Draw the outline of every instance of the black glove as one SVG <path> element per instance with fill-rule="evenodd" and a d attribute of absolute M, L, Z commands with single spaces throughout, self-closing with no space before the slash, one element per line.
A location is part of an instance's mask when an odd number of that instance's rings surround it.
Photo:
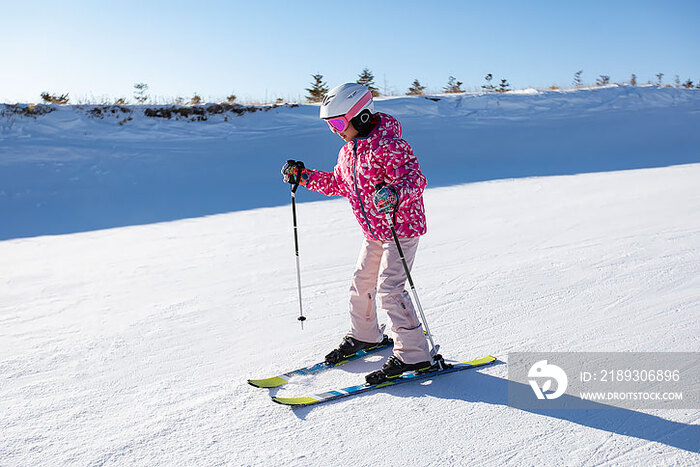
<path fill-rule="evenodd" d="M 284 181 L 293 185 L 305 185 L 306 179 L 303 175 L 309 171 L 306 169 L 303 162 L 299 161 L 292 160 L 288 160 L 284 165 L 281 171 Z"/>

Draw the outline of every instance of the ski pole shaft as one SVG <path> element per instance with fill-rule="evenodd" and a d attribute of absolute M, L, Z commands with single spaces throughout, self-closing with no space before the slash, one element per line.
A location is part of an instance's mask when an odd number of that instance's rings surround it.
<path fill-rule="evenodd" d="M 299 249 L 297 227 L 296 202 L 295 192 L 299 185 L 297 184 L 293 184 L 291 190 L 291 196 L 293 220 L 294 240 L 295 247 L 296 267 L 298 294 L 300 315 L 298 319 L 300 323 L 303 331 L 303 324 L 306 319 L 303 313 L 302 300 L 301 285 L 300 270 Z"/>
<path fill-rule="evenodd" d="M 413 299 L 421 317 L 427 338 L 430 344 L 431 348 L 430 352 L 432 357 L 437 360 L 438 364 L 442 370 L 442 358 L 436 358 L 439 347 L 435 345 L 433 338 L 431 333 L 422 307 L 406 260 L 398 237 L 392 217 L 390 213 L 386 213 L 386 217 L 389 223 L 395 243 L 403 265 L 412 294 Z"/>

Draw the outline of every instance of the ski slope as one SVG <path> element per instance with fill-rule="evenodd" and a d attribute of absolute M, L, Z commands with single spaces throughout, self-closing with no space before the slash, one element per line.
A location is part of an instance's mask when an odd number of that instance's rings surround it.
<path fill-rule="evenodd" d="M 307 408 L 291 409 L 270 403 L 269 395 L 297 396 L 358 383 L 386 357 L 387 351 L 272 391 L 250 387 L 245 381 L 313 363 L 337 344 L 348 326 L 347 289 L 362 237 L 345 199 L 304 202 L 298 206 L 305 330 L 299 328 L 289 195 L 278 174 L 288 138 L 303 140 L 310 152 L 318 136 L 306 127 L 312 111 L 304 107 L 253 115 L 257 123 L 242 119 L 223 142 L 213 135 L 224 123 L 136 122 L 128 131 L 138 152 L 128 156 L 114 151 L 109 122 L 85 120 L 74 108 L 50 115 L 64 135 L 45 136 L 49 123 L 17 121 L 2 133 L 2 174 L 12 173 L 14 187 L 26 186 L 24 198 L 4 187 L 3 217 L 21 225 L 3 226 L 0 259 L 0 465 L 453 465 L 697 465 L 700 461 L 700 410 L 593 410 L 525 411 L 507 406 L 507 363 Z M 511 351 L 700 351 L 700 164 L 698 134 L 686 130 L 698 121 L 696 96 L 664 102 L 667 90 L 642 90 L 643 106 L 616 98 L 621 91 L 614 89 L 605 103 L 595 92 L 502 96 L 501 110 L 483 111 L 481 119 L 443 109 L 433 116 L 424 116 L 424 101 L 408 98 L 384 101 L 425 148 L 431 132 L 444 131 L 447 143 L 457 127 L 470 136 L 470 143 L 439 148 L 431 166 L 433 178 L 445 181 L 425 193 L 429 232 L 421 242 L 412 274 L 432 329 L 448 360 L 465 360 L 493 354 L 506 363 Z M 167 176 L 191 169 L 191 159 L 159 159 L 177 145 L 169 138 L 184 128 L 183 148 L 230 146 L 236 137 L 252 148 L 266 138 L 279 155 L 227 164 L 224 152 L 207 160 L 215 172 L 244 167 L 254 177 L 275 179 L 261 189 L 278 190 L 268 198 L 235 185 L 229 191 L 259 205 L 251 209 L 93 231 L 81 220 L 66 221 L 64 235 L 36 236 L 51 231 L 51 217 L 40 217 L 32 223 L 14 215 L 39 199 L 57 209 L 69 209 L 74 200 L 86 200 L 83 208 L 115 224 L 126 224 L 122 211 L 99 199 L 104 193 L 54 170 L 59 162 L 83 182 L 95 175 L 95 165 L 111 163 L 114 184 L 97 185 L 118 197 L 132 187 L 129 169 L 158 160 Z M 590 154 L 586 167 L 574 168 L 545 135 L 562 138 L 551 126 L 571 132 L 601 119 L 621 134 L 633 135 L 626 118 L 640 113 L 654 122 L 671 121 L 657 133 L 638 135 L 656 143 L 642 150 L 646 161 L 636 160 L 637 147 L 618 141 L 616 161 L 596 156 L 597 138 L 581 138 L 580 151 Z M 526 134 L 518 121 L 540 138 L 527 141 L 520 154 L 536 173 L 510 173 L 452 184 L 448 179 L 478 166 L 478 148 L 500 143 L 493 136 L 512 125 L 514 134 Z M 192 187 L 193 209 L 207 210 L 206 186 Z M 472 107 L 487 107 L 493 96 L 464 97 Z M 173 203 L 145 198 L 141 204 L 156 211 Z M 271 128 L 298 109 L 297 129 L 288 121 L 276 132 Z M 495 174 L 505 155 L 495 153 L 489 167 Z M 80 136 L 88 130 L 101 137 L 92 142 Z M 300 188 L 298 200 L 318 200 Z M 535 102 L 551 110 L 538 113 Z M 35 174 L 49 185 L 37 185 Z"/>

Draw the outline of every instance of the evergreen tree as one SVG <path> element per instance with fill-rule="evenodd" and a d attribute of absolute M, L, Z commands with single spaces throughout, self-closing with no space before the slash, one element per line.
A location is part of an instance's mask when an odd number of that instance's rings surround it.
<path fill-rule="evenodd" d="M 632 86 L 636 86 L 637 84 L 637 78 L 635 74 L 632 74 L 631 76 L 630 83 Z"/>
<path fill-rule="evenodd" d="M 508 83 L 506 79 L 502 79 L 498 89 L 496 90 L 499 92 L 504 93 L 509 91 L 510 84 Z"/>
<path fill-rule="evenodd" d="M 423 95 L 426 88 L 425 86 L 422 86 L 418 79 L 415 79 L 411 86 L 406 94 L 407 95 Z"/>
<path fill-rule="evenodd" d="M 202 102 L 202 98 L 196 93 L 195 92 L 192 98 L 191 97 L 190 104 L 193 105 L 200 105 Z"/>
<path fill-rule="evenodd" d="M 372 96 L 375 97 L 379 96 L 380 94 L 374 82 L 374 77 L 372 73 L 369 69 L 365 67 L 360 74 L 356 83 L 364 85 L 368 87 L 372 93 Z"/>
<path fill-rule="evenodd" d="M 492 92 L 496 90 L 495 86 L 491 84 L 491 80 L 493 79 L 493 75 L 490 73 L 485 76 L 486 83 L 488 84 L 480 86 L 485 90 L 483 91 L 488 92 Z"/>
<path fill-rule="evenodd" d="M 677 88 L 681 86 L 679 75 L 675 75 L 675 81 L 674 79 L 675 87 Z"/>
<path fill-rule="evenodd" d="M 461 89 L 462 82 L 455 80 L 457 79 L 453 76 L 449 76 L 447 84 L 443 89 L 445 93 L 461 93 L 465 92 L 465 91 Z"/>
<path fill-rule="evenodd" d="M 310 88 L 306 88 L 309 94 L 306 96 L 307 102 L 322 102 L 329 90 L 327 84 L 323 82 L 323 74 L 312 74 L 313 81 Z"/>
<path fill-rule="evenodd" d="M 606 75 L 599 75 L 601 76 L 597 79 L 596 84 L 598 86 L 603 86 L 608 85 L 610 81 L 610 77 Z"/>
<path fill-rule="evenodd" d="M 574 75 L 574 79 L 573 83 L 575 87 L 582 87 L 582 81 L 581 76 L 583 72 L 583 70 L 578 70 Z"/>
<path fill-rule="evenodd" d="M 689 78 L 682 86 L 686 88 L 693 88 L 693 83 Z"/>
<path fill-rule="evenodd" d="M 656 75 L 657 79 L 657 85 L 660 86 L 662 85 L 662 79 L 664 75 L 664 73 L 659 73 Z"/>

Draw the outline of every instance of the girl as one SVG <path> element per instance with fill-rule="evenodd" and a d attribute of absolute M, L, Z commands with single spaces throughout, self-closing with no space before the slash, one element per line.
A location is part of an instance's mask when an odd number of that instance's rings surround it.
<path fill-rule="evenodd" d="M 339 135 L 346 143 L 339 151 L 338 160 L 332 173 L 307 169 L 302 162 L 289 160 L 281 170 L 286 182 L 303 186 L 326 195 L 347 197 L 365 236 L 352 280 L 350 291 L 350 306 L 351 328 L 338 347 L 326 356 L 326 364 L 333 365 L 361 350 L 386 342 L 388 338 L 381 333 L 377 318 L 377 306 L 386 311 L 391 321 L 395 341 L 393 353 L 379 370 L 366 375 L 367 383 L 375 384 L 397 376 L 408 370 L 421 370 L 431 366 L 431 358 L 427 341 L 413 305 L 404 287 L 407 278 L 385 214 L 391 213 L 405 258 L 410 269 L 421 237 L 427 231 L 422 195 L 427 182 L 409 144 L 401 138 L 401 126 L 394 117 L 381 113 L 375 113 L 371 91 L 365 86 L 354 83 L 346 83 L 331 90 L 325 98 L 320 109 L 320 117 L 325 120 L 331 131 Z"/>

